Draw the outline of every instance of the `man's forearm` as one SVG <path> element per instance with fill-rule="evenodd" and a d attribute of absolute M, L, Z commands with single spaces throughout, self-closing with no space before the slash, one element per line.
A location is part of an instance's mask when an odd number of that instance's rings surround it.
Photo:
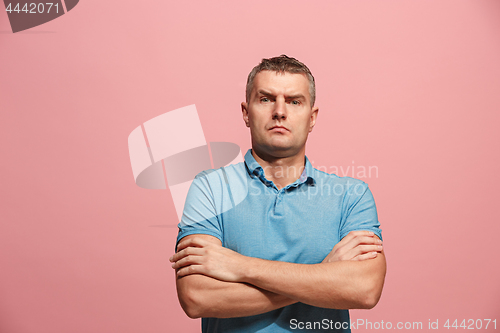
<path fill-rule="evenodd" d="M 274 293 L 245 283 L 229 282 L 222 281 L 206 276 L 198 274 L 194 274 L 183 277 L 177 279 L 177 290 L 179 299 L 182 307 L 188 316 L 192 318 L 206 317 L 225 318 L 248 316 L 260 314 L 280 308 L 298 302 L 285 296 Z"/>
<path fill-rule="evenodd" d="M 267 312 L 296 302 L 300 302 L 320 307 L 342 309 L 371 308 L 378 302 L 384 282 L 386 266 L 385 259 L 377 237 L 366 237 L 366 232 L 352 232 L 336 245 L 321 264 L 298 264 L 247 257 L 221 246 L 220 241 L 211 236 L 188 236 L 178 244 L 178 252 L 169 259 L 176 270 L 178 293 L 181 304 L 189 317 L 230 317 L 247 316 Z"/>
<path fill-rule="evenodd" d="M 338 309 L 371 308 L 376 305 L 380 297 L 384 282 L 386 266 L 384 254 L 380 253 L 377 258 L 361 261 L 342 261 L 310 265 L 271 261 L 253 258 L 250 259 L 242 271 L 241 281 L 313 306 Z"/>

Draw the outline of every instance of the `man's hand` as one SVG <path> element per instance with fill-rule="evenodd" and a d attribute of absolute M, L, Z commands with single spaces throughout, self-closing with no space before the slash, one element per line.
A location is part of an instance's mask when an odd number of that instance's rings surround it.
<path fill-rule="evenodd" d="M 321 263 L 350 260 L 364 260 L 376 258 L 378 254 L 383 249 L 382 242 L 373 232 L 367 231 L 351 231 L 348 235 L 343 238 L 340 242 L 336 244 L 332 250 Z"/>
<path fill-rule="evenodd" d="M 221 318 L 227 318 L 249 316 L 257 315 L 290 305 L 298 302 L 282 295 L 270 292 L 246 283 L 235 283 L 222 281 L 203 274 L 191 274 L 181 277 L 176 275 L 176 282 L 178 295 L 181 306 L 190 318 L 208 317 Z M 217 247 L 222 247 L 221 241 L 214 236 L 202 234 L 195 234 L 184 237 L 179 243 L 183 243 L 191 238 L 201 238 L 206 241 L 212 243 Z M 247 260 L 251 258 L 245 257 Z"/>
<path fill-rule="evenodd" d="M 200 237 L 192 237 L 180 241 L 177 248 L 178 252 L 169 259 L 173 263 L 171 267 L 177 270 L 177 276 L 180 277 L 193 274 L 202 274 L 222 281 L 233 282 L 238 282 L 242 279 L 241 268 L 245 266 L 246 257 L 236 252 L 204 239 Z"/>

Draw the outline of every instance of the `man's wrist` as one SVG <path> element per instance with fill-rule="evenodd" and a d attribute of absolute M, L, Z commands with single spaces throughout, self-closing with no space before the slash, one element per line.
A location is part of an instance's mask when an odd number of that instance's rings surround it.
<path fill-rule="evenodd" d="M 263 259 L 256 258 L 252 257 L 247 257 L 245 262 L 244 265 L 242 265 L 240 281 L 238 282 L 253 284 L 252 281 L 255 281 L 259 268 Z"/>

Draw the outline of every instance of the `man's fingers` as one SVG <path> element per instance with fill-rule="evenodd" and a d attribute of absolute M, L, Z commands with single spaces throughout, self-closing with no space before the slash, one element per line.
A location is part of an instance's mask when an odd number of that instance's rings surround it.
<path fill-rule="evenodd" d="M 351 239 L 356 237 L 365 236 L 371 237 L 375 236 L 375 233 L 371 231 L 361 230 L 359 231 L 352 231 L 348 233 L 349 234 L 345 236 L 344 239 L 347 238 Z"/>
<path fill-rule="evenodd" d="M 372 244 L 381 245 L 382 243 L 382 241 L 376 237 L 363 236 L 359 236 L 351 240 L 350 243 L 354 243 L 358 245 L 361 244 Z"/>
<path fill-rule="evenodd" d="M 369 231 L 353 231 L 347 234 L 336 246 L 340 247 L 348 244 L 353 241 L 357 244 L 364 243 L 362 242 L 369 243 L 380 242 L 380 241 L 373 232 Z M 351 245 L 354 246 L 356 245 Z"/>
<path fill-rule="evenodd" d="M 383 249 L 384 248 L 380 245 L 358 245 L 350 251 L 352 254 L 353 259 L 355 257 L 363 254 L 377 252 L 381 252 Z"/>
<path fill-rule="evenodd" d="M 179 251 L 171 257 L 168 259 L 172 262 L 176 262 L 181 259 L 187 256 L 194 255 L 200 256 L 204 254 L 205 252 L 206 251 L 202 248 L 194 247 L 188 247 Z"/>
<path fill-rule="evenodd" d="M 335 247 L 342 247 L 352 241 L 359 237 L 365 236 L 366 237 L 370 237 L 374 235 L 374 233 L 373 232 L 365 231 L 354 231 L 350 232 L 335 245 Z"/>
<path fill-rule="evenodd" d="M 332 250 L 325 258 L 322 262 L 328 262 L 352 260 L 364 260 L 376 257 L 378 252 L 382 252 L 382 241 L 378 238 L 374 232 L 363 230 L 355 231 L 350 232 L 339 242 L 334 246 Z"/>
<path fill-rule="evenodd" d="M 376 237 L 366 236 L 361 236 L 361 235 L 353 238 L 343 245 L 344 245 L 346 249 L 352 249 L 358 246 L 363 245 L 382 245 L 382 241 Z"/>
<path fill-rule="evenodd" d="M 368 253 L 362 254 L 355 257 L 351 260 L 359 261 L 371 259 L 376 258 L 378 256 L 378 252 L 370 252 Z"/>
<path fill-rule="evenodd" d="M 204 267 L 201 265 L 190 265 L 181 268 L 177 270 L 176 275 L 179 277 L 185 276 L 193 274 L 202 274 L 203 272 L 202 268 Z"/>
<path fill-rule="evenodd" d="M 177 248 L 177 252 L 181 251 L 182 250 L 187 247 L 202 247 L 208 245 L 206 244 L 211 244 L 211 243 L 204 239 L 200 237 L 191 237 L 187 239 L 183 239 L 178 243 Z"/>
<path fill-rule="evenodd" d="M 349 238 L 351 239 L 347 239 L 346 240 L 347 236 L 340 242 L 339 243 L 335 245 L 334 250 L 335 249 L 341 252 L 338 253 L 346 253 L 357 247 L 361 245 L 382 245 L 382 242 L 376 237 L 359 235 Z"/>
<path fill-rule="evenodd" d="M 348 249 L 344 248 L 345 249 L 340 250 L 338 258 L 343 261 L 348 260 L 353 260 L 358 256 L 363 255 L 369 253 L 377 252 L 381 252 L 383 248 L 381 245 L 358 245 L 356 246 Z"/>
<path fill-rule="evenodd" d="M 193 255 L 188 255 L 176 261 L 172 264 L 172 268 L 176 269 L 191 265 L 198 265 L 202 264 L 203 260 L 203 256 Z"/>

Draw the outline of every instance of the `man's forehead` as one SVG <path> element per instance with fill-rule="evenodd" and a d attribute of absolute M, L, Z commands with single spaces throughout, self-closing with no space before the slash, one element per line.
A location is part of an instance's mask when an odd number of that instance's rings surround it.
<path fill-rule="evenodd" d="M 307 93 L 309 96 L 309 81 L 304 73 L 299 73 L 281 72 L 265 70 L 260 72 L 255 76 L 253 88 L 254 93 L 264 90 L 268 92 L 272 92 L 301 93 Z"/>

